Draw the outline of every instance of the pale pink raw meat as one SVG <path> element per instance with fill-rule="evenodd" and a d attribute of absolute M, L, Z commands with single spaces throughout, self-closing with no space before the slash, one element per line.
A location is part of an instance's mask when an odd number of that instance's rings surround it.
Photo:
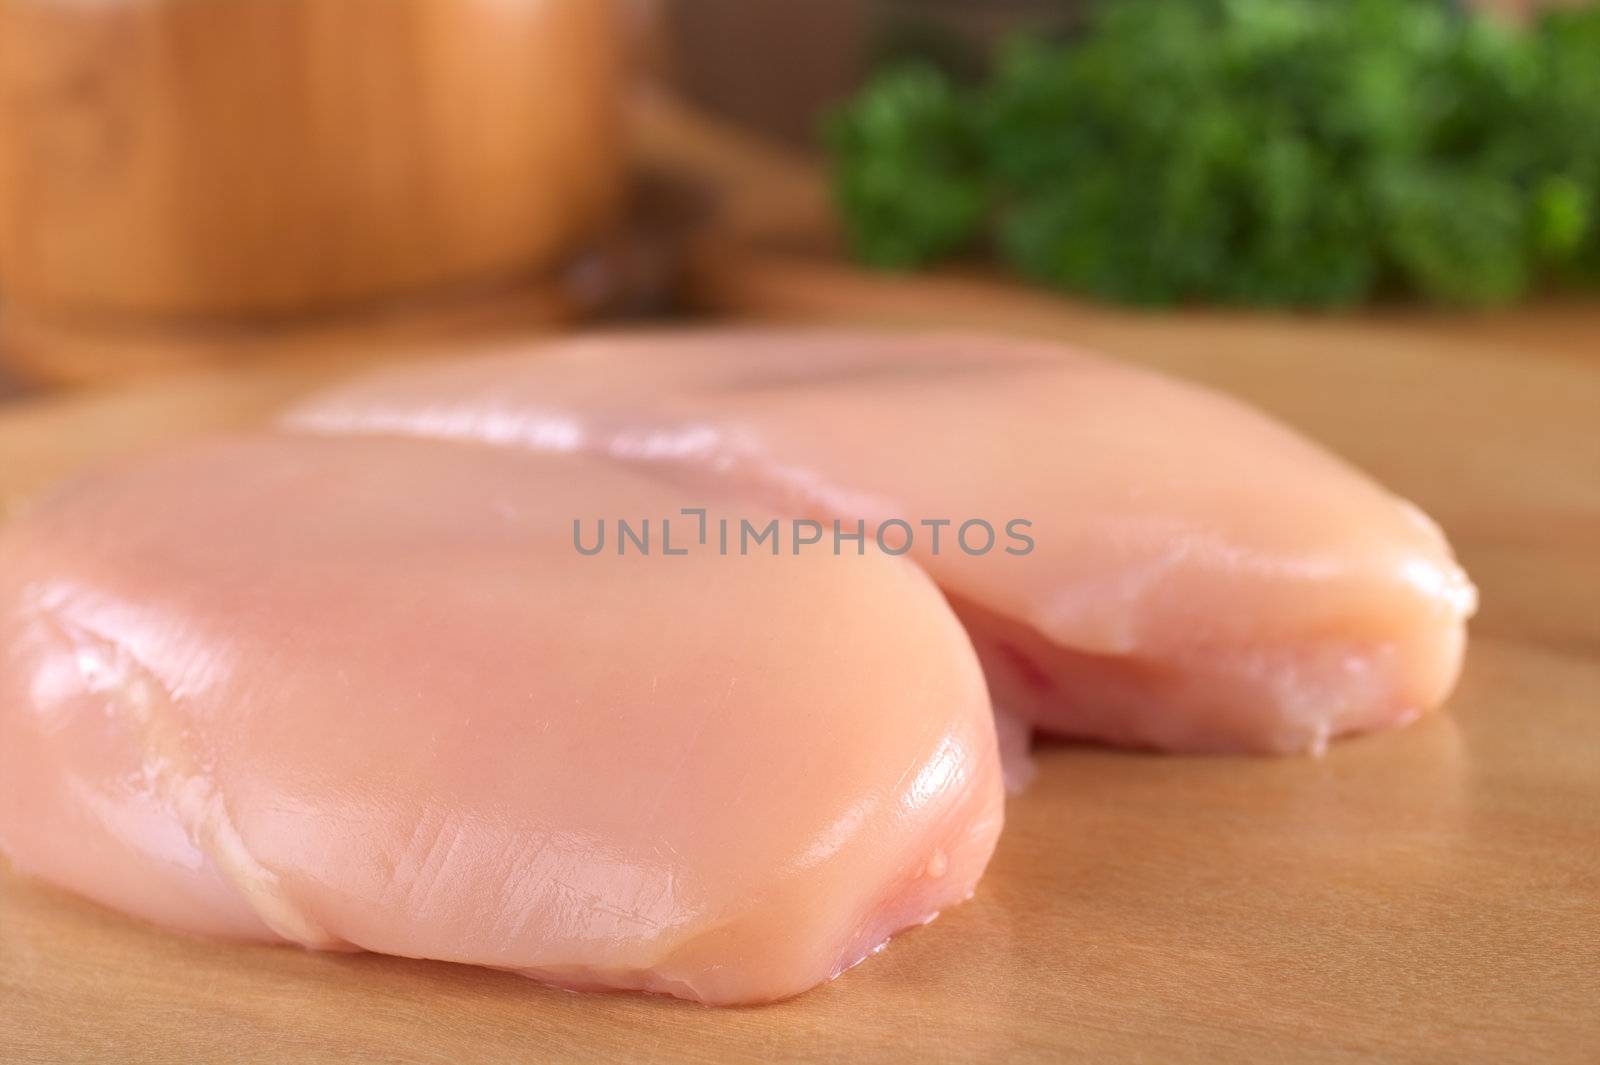
<path fill-rule="evenodd" d="M 1331 736 L 1401 724 L 1444 701 L 1457 678 L 1475 593 L 1437 527 L 1421 512 L 1321 448 L 1234 400 L 1166 377 L 1051 345 L 962 335 L 724 330 L 582 338 L 540 345 L 506 355 L 394 372 L 336 389 L 293 412 L 285 423 L 298 431 L 450 438 L 531 451 L 590 453 L 649 467 L 696 491 L 712 490 L 814 519 L 866 520 L 869 537 L 887 519 L 906 520 L 917 534 L 910 554 L 938 581 L 966 623 L 983 660 L 996 704 L 1052 732 L 1109 742 L 1179 751 L 1319 751 Z M 958 524 L 976 518 L 995 526 L 1000 546 L 979 557 L 951 547 Z M 1026 557 L 1006 554 L 1006 525 L 1017 518 L 1037 546 Z M 951 519 L 938 555 L 923 520 Z M 985 544 L 981 527 L 973 526 L 969 547 Z"/>
<path fill-rule="evenodd" d="M 571 521 L 659 514 L 684 502 L 683 495 L 602 460 L 546 459 L 448 443 L 261 435 L 213 442 L 90 476 L 64 488 L 0 534 L 0 847 L 18 869 L 148 920 L 191 933 L 467 962 L 515 970 L 564 987 L 642 989 L 713 1003 L 752 1003 L 792 996 L 850 967 L 895 933 L 969 897 L 1003 822 L 1000 771 L 989 704 L 971 644 L 933 585 L 914 565 L 891 557 L 578 555 Z"/>

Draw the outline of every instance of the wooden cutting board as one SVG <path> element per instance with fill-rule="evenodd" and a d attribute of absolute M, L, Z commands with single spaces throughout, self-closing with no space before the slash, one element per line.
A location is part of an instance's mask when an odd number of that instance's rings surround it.
<path fill-rule="evenodd" d="M 1011 804 L 1006 835 L 976 897 L 825 988 L 773 1007 L 716 1012 L 660 998 L 566 995 L 508 975 L 443 964 L 218 945 L 169 936 L 48 889 L 0 873 L 0 1062 L 366 1061 L 447 1063 L 552 1060 L 699 1062 L 742 1060 L 1198 1062 L 1475 1061 L 1593 1062 L 1600 1051 L 1600 429 L 1600 360 L 1555 346 L 1524 345 L 1502 319 L 1434 324 L 1201 317 L 1138 318 L 1062 305 L 978 281 L 865 282 L 819 263 L 750 261 L 731 286 L 708 266 L 701 295 L 736 311 L 836 318 L 932 318 L 1066 336 L 1221 386 L 1264 405 L 1362 464 L 1441 518 L 1484 594 L 1464 681 L 1449 710 L 1405 731 L 1339 744 L 1323 759 L 1168 758 L 1063 747 L 1044 752 L 1039 782 Z M 193 377 L 142 391 L 0 407 L 0 500 L 17 505 L 46 482 L 99 456 L 162 439 L 258 421 L 281 403 L 346 367 L 301 360 L 230 377 Z"/>
<path fill-rule="evenodd" d="M 699 303 L 732 316 L 948 324 L 1056 336 L 1220 386 L 1264 406 L 1358 462 L 1441 519 L 1484 594 L 1464 680 L 1448 711 L 1401 732 L 1340 743 L 1323 759 L 1171 758 L 1060 746 L 1043 752 L 1039 780 L 1010 806 L 1002 845 L 975 897 L 830 985 L 778 1006 L 721 1011 L 637 995 L 567 995 L 510 975 L 444 964 L 220 945 L 174 937 L 0 872 L 0 1062 L 391 1062 L 448 1064 L 539 1061 L 1080 1062 L 1596 1062 L 1600 1047 L 1600 309 L 1556 308 L 1466 319 L 1421 316 L 1318 320 L 1221 315 L 1135 316 L 1061 303 L 978 278 L 866 280 L 824 257 L 741 244 L 706 247 L 692 278 Z M 256 423 L 288 399 L 349 367 L 318 357 L 125 393 L 0 407 L 0 501 L 15 507 L 49 481 L 100 456 L 187 434 Z"/>

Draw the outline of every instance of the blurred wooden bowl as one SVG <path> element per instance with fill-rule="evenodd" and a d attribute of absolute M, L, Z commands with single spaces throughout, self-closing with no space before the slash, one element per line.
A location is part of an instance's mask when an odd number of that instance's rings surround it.
<path fill-rule="evenodd" d="M 616 219 L 624 197 L 623 32 L 612 0 L 3 0 L 0 4 L 0 296 L 10 314 L 57 330 L 90 329 L 98 333 L 278 321 L 460 288 L 501 285 L 551 271 Z"/>

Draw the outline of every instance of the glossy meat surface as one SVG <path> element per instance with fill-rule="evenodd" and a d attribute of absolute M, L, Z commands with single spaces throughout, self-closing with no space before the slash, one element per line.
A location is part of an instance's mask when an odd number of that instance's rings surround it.
<path fill-rule="evenodd" d="M 1002 821 L 1000 772 L 986 691 L 970 642 L 930 581 L 909 562 L 885 558 L 578 555 L 571 522 L 661 514 L 684 497 L 613 464 L 569 457 L 553 461 L 455 444 L 263 435 L 216 441 L 98 473 L 69 485 L 0 532 L 0 847 L 17 868 L 151 921 L 193 933 L 460 961 L 516 970 L 563 987 L 645 989 L 712 1003 L 762 1002 L 796 994 L 849 968 L 892 934 L 968 897 L 987 862 Z"/>
<path fill-rule="evenodd" d="M 869 539 L 890 519 L 905 521 L 914 533 L 909 554 L 938 581 L 971 631 L 998 705 L 1052 732 L 1114 743 L 1181 751 L 1317 752 L 1333 736 L 1401 724 L 1444 701 L 1457 678 L 1475 593 L 1438 528 L 1420 511 L 1326 451 L 1240 403 L 1195 386 L 1051 345 L 955 335 L 728 330 L 581 338 L 489 358 L 393 372 L 338 388 L 293 412 L 285 423 L 300 431 L 462 439 L 523 451 L 593 453 L 648 467 L 681 486 L 821 520 L 865 521 Z M 975 525 L 965 546 L 952 543 L 963 523 L 979 519 L 995 530 L 994 549 Z M 1028 554 L 1006 531 L 1018 519 L 1034 546 Z M 887 542 L 902 545 L 905 531 L 892 526 Z"/>

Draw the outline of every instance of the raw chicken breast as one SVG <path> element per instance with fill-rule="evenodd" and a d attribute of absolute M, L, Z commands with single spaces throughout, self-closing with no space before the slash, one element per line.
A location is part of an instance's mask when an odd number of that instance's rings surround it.
<path fill-rule="evenodd" d="M 868 541 L 882 528 L 892 550 L 914 533 L 909 554 L 934 575 L 967 625 L 985 666 L 996 705 L 1061 735 L 1178 751 L 1316 752 L 1334 735 L 1401 724 L 1443 701 L 1457 678 L 1475 593 L 1437 527 L 1416 509 L 1320 448 L 1234 400 L 1154 374 L 1049 345 L 966 336 L 869 333 L 724 331 L 578 339 L 503 356 L 392 373 L 335 390 L 290 415 L 299 430 L 449 438 L 538 451 L 588 452 L 646 465 L 695 489 L 714 489 L 812 519 L 865 521 Z"/>
<path fill-rule="evenodd" d="M 578 554 L 571 523 L 674 514 L 684 498 L 616 465 L 569 457 L 553 461 L 452 444 L 259 436 L 215 442 L 79 480 L 0 534 L 0 846 L 19 869 L 149 920 L 193 933 L 467 962 L 515 970 L 564 987 L 642 989 L 718 1004 L 780 1000 L 833 977 L 903 930 L 970 896 L 1003 821 L 1000 773 L 989 706 L 972 646 L 931 582 L 912 564 L 887 557 L 654 555 Z"/>

